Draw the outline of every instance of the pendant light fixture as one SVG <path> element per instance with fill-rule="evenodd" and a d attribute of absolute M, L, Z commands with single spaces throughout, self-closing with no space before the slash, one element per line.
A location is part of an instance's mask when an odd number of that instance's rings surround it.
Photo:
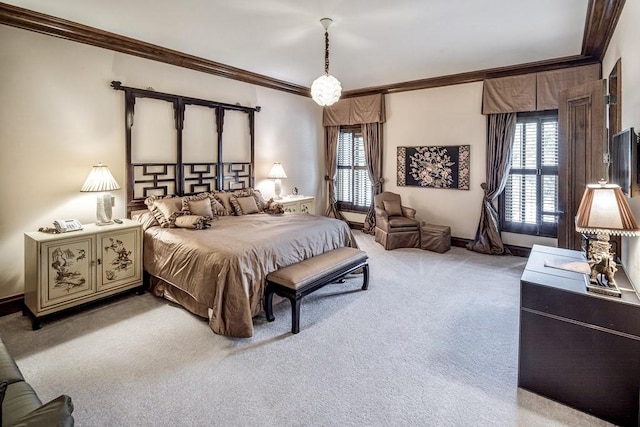
<path fill-rule="evenodd" d="M 332 19 L 328 18 L 323 18 L 319 21 L 325 30 L 325 73 L 313 82 L 311 88 L 311 95 L 313 100 L 318 104 L 322 106 L 329 106 L 338 101 L 341 95 L 342 88 L 340 83 L 336 78 L 329 74 L 329 40 L 328 29 L 332 22 Z"/>

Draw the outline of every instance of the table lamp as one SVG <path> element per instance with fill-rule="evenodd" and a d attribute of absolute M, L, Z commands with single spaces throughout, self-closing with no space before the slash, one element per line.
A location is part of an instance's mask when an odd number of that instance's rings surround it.
<path fill-rule="evenodd" d="M 102 193 L 97 196 L 96 216 L 97 218 L 96 225 L 104 225 L 113 224 L 112 217 L 112 208 L 114 205 L 114 197 L 107 192 L 121 188 L 110 172 L 107 166 L 100 163 L 93 167 L 80 191 L 83 192 L 97 192 Z"/>
<path fill-rule="evenodd" d="M 609 236 L 640 236 L 640 230 L 626 199 L 619 185 L 615 184 L 608 184 L 604 181 L 600 181 L 599 184 L 588 184 L 584 193 L 576 215 L 576 231 L 583 233 L 593 234 L 597 235 L 597 240 L 591 240 L 587 248 L 587 257 L 590 268 L 590 284 L 606 287 L 618 288 L 615 284 L 614 275 L 617 270 L 615 260 L 615 255 L 612 251 Z"/>
<path fill-rule="evenodd" d="M 288 178 L 280 162 L 275 162 L 268 173 L 267 178 L 274 179 L 275 193 L 275 199 L 281 199 L 281 178 Z"/>

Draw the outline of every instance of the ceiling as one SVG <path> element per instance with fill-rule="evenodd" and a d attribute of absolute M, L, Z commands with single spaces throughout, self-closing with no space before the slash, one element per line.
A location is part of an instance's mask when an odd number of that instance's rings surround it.
<path fill-rule="evenodd" d="M 581 54 L 590 0 L 259 0 L 183 0 L 179 1 L 137 0 L 5 0 L 6 3 L 107 31 L 308 88 L 324 70 L 324 30 L 319 21 L 323 16 L 334 19 L 330 30 L 330 73 L 341 81 L 344 90 L 351 90 L 561 58 Z"/>

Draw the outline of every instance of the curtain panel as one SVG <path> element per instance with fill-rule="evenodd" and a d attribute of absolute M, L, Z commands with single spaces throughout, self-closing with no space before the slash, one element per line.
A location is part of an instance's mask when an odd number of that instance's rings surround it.
<path fill-rule="evenodd" d="M 336 155 L 340 126 L 361 125 L 365 148 L 365 156 L 370 179 L 372 184 L 373 197 L 382 191 L 382 124 L 386 119 L 384 96 L 380 94 L 353 98 L 344 98 L 334 104 L 323 109 L 323 125 L 325 129 L 325 166 L 326 174 L 325 179 L 328 183 L 329 205 L 325 215 L 345 220 L 337 207 L 337 202 L 335 194 L 335 176 L 337 169 L 337 160 Z M 372 233 L 375 226 L 375 211 L 372 203 L 369 209 L 364 225 L 364 231 Z"/>
<path fill-rule="evenodd" d="M 373 189 L 373 194 L 372 201 L 376 195 L 382 192 L 383 177 L 382 152 L 382 131 L 380 123 L 367 123 L 362 125 L 362 132 L 364 141 L 365 155 L 369 176 Z M 374 234 L 376 222 L 375 209 L 374 202 L 370 207 L 364 222 L 363 231 L 369 234 Z"/>
<path fill-rule="evenodd" d="M 600 79 L 600 64 L 594 64 L 578 67 L 492 79 L 484 80 L 482 114 L 487 115 L 491 114 L 536 111 L 541 111 L 558 108 L 558 95 L 560 91 L 592 81 Z"/>
<path fill-rule="evenodd" d="M 496 255 L 508 254 L 510 252 L 503 245 L 499 225 L 499 215 L 493 203 L 496 198 L 501 194 L 505 187 L 508 175 L 513 134 L 515 130 L 516 120 L 516 113 L 505 113 L 503 114 L 495 114 L 488 116 L 487 157 L 486 170 L 486 182 L 481 184 L 484 194 L 481 209 L 481 216 L 474 241 L 467 244 L 467 249 L 477 252 Z"/>
<path fill-rule="evenodd" d="M 325 216 L 340 219 L 346 222 L 346 220 L 337 208 L 337 202 L 335 192 L 335 177 L 337 169 L 337 149 L 339 133 L 339 126 L 325 126 L 325 170 L 326 172 L 325 179 L 328 185 L 328 207 Z"/>

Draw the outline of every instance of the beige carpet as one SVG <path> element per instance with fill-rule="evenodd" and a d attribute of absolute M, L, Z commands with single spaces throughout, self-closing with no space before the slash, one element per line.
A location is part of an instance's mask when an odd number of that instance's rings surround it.
<path fill-rule="evenodd" d="M 44 324 L 40 331 L 31 331 L 28 318 L 15 314 L 0 318 L 0 332 L 26 377 L 45 402 L 64 392 L 74 398 L 77 426 L 167 426 L 184 425 L 247 426 L 252 425 L 309 426 L 594 426 L 608 423 L 517 388 L 519 281 L 526 259 L 515 257 L 491 257 L 456 248 L 443 255 L 416 249 L 385 251 L 370 236 L 356 232 L 358 243 L 370 255 L 371 279 L 368 291 L 360 291 L 361 276 L 328 286 L 306 298 L 302 304 L 301 333 L 290 335 L 290 314 L 288 301 L 275 306 L 276 321 L 268 324 L 263 317 L 255 318 L 255 337 L 248 339 L 233 339 L 214 335 L 206 323 L 181 308 L 147 294 L 126 296 Z"/>

